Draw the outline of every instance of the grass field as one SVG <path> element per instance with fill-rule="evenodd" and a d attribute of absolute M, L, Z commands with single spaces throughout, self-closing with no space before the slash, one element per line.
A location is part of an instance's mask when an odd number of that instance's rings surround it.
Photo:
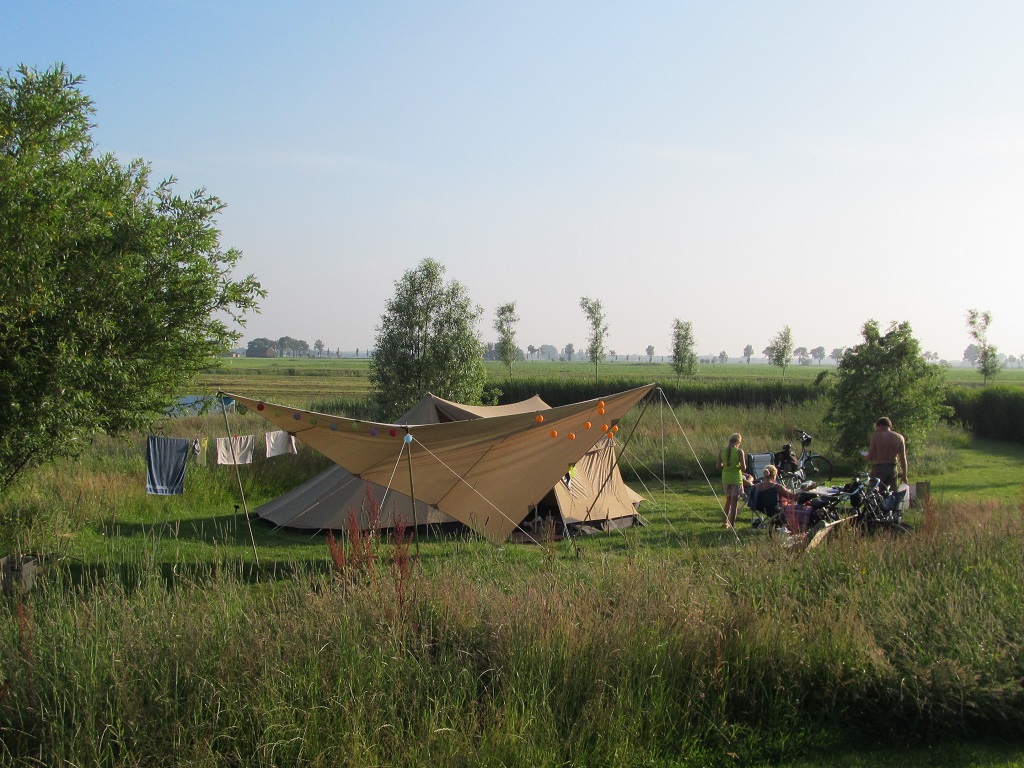
<path fill-rule="evenodd" d="M 305 408 L 312 402 L 340 398 L 361 399 L 369 393 L 369 360 L 364 358 L 318 359 L 312 358 L 274 359 L 224 358 L 221 368 L 209 371 L 200 376 L 198 394 L 212 394 L 222 390 Z M 546 361 L 523 361 L 513 367 L 513 376 L 518 379 L 592 379 L 596 373 L 590 363 Z M 776 381 L 782 378 L 780 369 L 765 365 L 729 363 L 698 366 L 697 379 L 703 381 Z M 598 371 L 601 379 L 632 379 L 638 382 L 668 382 L 676 380 L 670 362 L 641 362 L 602 363 Z M 823 371 L 833 371 L 835 366 L 814 364 L 807 366 L 793 365 L 786 371 L 786 380 L 810 381 Z M 981 376 L 971 369 L 947 368 L 946 376 L 951 385 L 982 386 Z M 504 365 L 494 362 L 486 362 L 489 381 L 499 386 L 507 380 L 508 372 Z M 997 378 L 998 383 L 1024 386 L 1024 369 L 1004 369 Z"/>
<path fill-rule="evenodd" d="M 241 515 L 238 479 L 229 467 L 191 466 L 181 498 L 145 495 L 144 435 L 97 439 L 82 457 L 41 468 L 0 502 L 0 519 L 29 521 L 23 548 L 48 555 L 50 566 L 36 590 L 0 603 L 0 765 L 574 765 L 1007 766 L 1024 764 L 1024 614 L 1022 446 L 974 440 L 951 426 L 937 431 L 911 460 L 914 479 L 931 481 L 933 505 L 908 513 L 912 533 L 899 537 L 840 534 L 804 555 L 741 523 L 736 535 L 722 530 L 716 491 L 701 475 L 724 435 L 741 427 L 752 450 L 773 448 L 797 426 L 818 432 L 822 405 L 763 408 L 679 406 L 668 412 L 649 411 L 623 459 L 624 474 L 643 495 L 647 527 L 538 546 L 492 544 L 462 536 L 400 542 L 376 538 L 368 551 L 331 552 L 322 535 L 276 529 Z M 333 361 L 231 361 L 215 386 L 297 405 L 330 389 L 355 399 L 366 362 Z M 307 449 L 243 468 L 242 487 L 250 509 L 323 469 L 327 462 Z M 224 435 L 222 416 L 162 421 L 164 435 Z M 267 424 L 252 414 L 230 416 L 230 432 L 258 432 Z M 658 473 L 663 444 L 673 476 L 663 483 Z"/>

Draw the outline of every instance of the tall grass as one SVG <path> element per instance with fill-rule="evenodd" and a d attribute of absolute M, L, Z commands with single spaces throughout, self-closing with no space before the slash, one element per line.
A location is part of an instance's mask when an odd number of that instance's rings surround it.
<path fill-rule="evenodd" d="M 1021 508 L 961 505 L 934 508 L 930 530 L 898 538 L 835 534 L 827 545 L 801 555 L 760 539 L 717 551 L 652 552 L 637 538 L 623 557 L 564 548 L 531 563 L 511 561 L 499 549 L 482 549 L 461 558 L 421 562 L 409 575 L 402 594 L 384 565 L 344 576 L 298 564 L 287 580 L 253 585 L 237 567 L 178 577 L 170 589 L 156 565 L 143 558 L 122 563 L 135 574 L 130 587 L 113 575 L 75 584 L 58 569 L 37 593 L 0 603 L 0 761 L 9 764 L 172 765 L 655 765 L 690 760 L 707 766 L 774 762 L 857 739 L 915 741 L 953 736 L 1010 736 L 1024 732 L 1024 584 L 1020 578 Z"/>

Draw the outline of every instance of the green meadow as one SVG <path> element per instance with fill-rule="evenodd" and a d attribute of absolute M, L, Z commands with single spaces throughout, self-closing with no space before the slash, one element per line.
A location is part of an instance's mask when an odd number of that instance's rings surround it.
<path fill-rule="evenodd" d="M 530 545 L 496 546 L 467 535 L 349 540 L 341 530 L 332 546 L 324 534 L 277 529 L 243 514 L 327 467 L 327 460 L 308 450 L 239 468 L 192 464 L 180 498 L 145 495 L 144 434 L 98 439 L 80 457 L 37 469 L 0 502 L 4 551 L 38 552 L 46 566 L 31 588 L 0 603 L 0 763 L 7 765 L 175 765 L 886 766 L 1024 765 L 1024 502 L 1024 445 L 974 439 L 957 424 L 941 425 L 911 456 L 911 480 L 930 482 L 931 498 L 908 512 L 909 534 L 868 536 L 840 530 L 809 552 L 769 538 L 742 520 L 735 533 L 722 530 L 716 482 L 705 479 L 723 437 L 739 429 L 749 450 L 772 450 L 805 428 L 823 453 L 831 449 L 820 400 L 759 406 L 655 403 L 624 421 L 623 475 L 643 496 L 644 528 Z M 365 360 L 235 360 L 203 377 L 200 391 L 224 390 L 298 406 L 334 401 L 358 403 L 368 392 Z M 270 428 L 250 413 L 161 420 L 152 427 L 162 435 L 215 437 Z M 669 382 L 668 363 L 602 365 L 601 377 Z M 592 365 L 530 362 L 516 365 L 515 377 L 593 377 Z M 707 380 L 780 375 L 766 366 L 726 364 L 700 371 Z M 817 375 L 814 365 L 791 367 L 786 379 Z M 976 384 L 953 369 L 948 372 L 953 386 Z M 507 372 L 494 363 L 490 378 L 499 389 Z M 840 461 L 840 481 L 860 468 Z M 1001 383 L 1024 383 L 1014 370 Z"/>

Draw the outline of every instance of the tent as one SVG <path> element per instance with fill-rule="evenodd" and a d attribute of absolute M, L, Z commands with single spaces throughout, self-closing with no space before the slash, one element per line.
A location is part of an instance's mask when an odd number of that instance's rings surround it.
<path fill-rule="evenodd" d="M 605 523 L 633 515 L 640 498 L 626 487 L 614 466 L 614 435 L 621 417 L 653 389 L 653 384 L 602 398 L 550 409 L 538 398 L 507 406 L 465 406 L 428 395 L 397 424 L 367 422 L 301 410 L 234 395 L 227 395 L 330 458 L 349 475 L 333 470 L 334 478 L 321 476 L 256 511 L 279 524 L 307 527 L 343 527 L 354 501 L 370 492 L 382 504 L 380 528 L 401 514 L 408 523 L 412 497 L 496 542 L 503 541 L 552 494 L 565 521 Z M 429 522 L 434 511 L 417 506 L 417 523 Z M 593 501 L 587 502 L 583 491 L 589 485 Z M 355 495 L 342 502 L 346 487 Z M 376 485 L 360 485 L 354 478 Z"/>

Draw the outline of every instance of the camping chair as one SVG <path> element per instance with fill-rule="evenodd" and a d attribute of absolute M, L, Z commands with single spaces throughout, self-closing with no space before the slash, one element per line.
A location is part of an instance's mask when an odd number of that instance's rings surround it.
<path fill-rule="evenodd" d="M 746 473 L 753 476 L 755 482 L 761 479 L 764 468 L 768 465 L 774 463 L 774 454 L 770 452 L 764 453 L 748 453 Z M 752 515 L 752 522 L 757 516 L 753 499 L 754 493 L 752 487 L 744 493 L 741 498 L 750 510 Z"/>

